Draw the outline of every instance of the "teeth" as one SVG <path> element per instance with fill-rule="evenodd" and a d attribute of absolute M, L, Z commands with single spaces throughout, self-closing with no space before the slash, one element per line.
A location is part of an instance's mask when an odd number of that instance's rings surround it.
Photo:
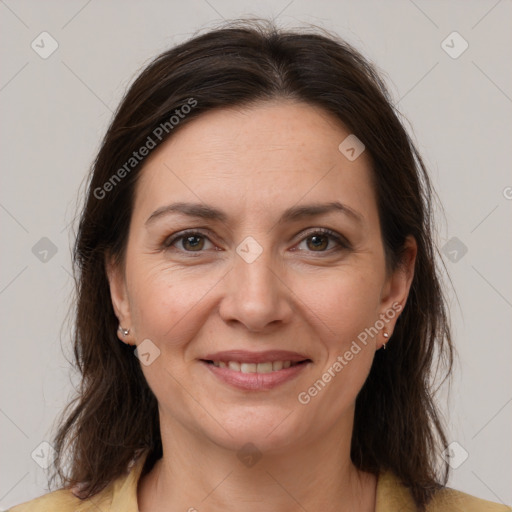
<path fill-rule="evenodd" d="M 258 373 L 263 374 L 288 368 L 292 365 L 291 361 L 280 361 L 257 363 L 242 363 L 235 361 L 231 361 L 227 362 L 223 361 L 213 361 L 214 366 L 222 368 L 229 368 L 230 370 L 245 373 Z"/>
<path fill-rule="evenodd" d="M 258 365 L 254 363 L 241 363 L 240 368 L 242 373 L 255 373 Z"/>
<path fill-rule="evenodd" d="M 276 361 L 272 363 L 272 370 L 274 371 L 278 371 L 282 369 L 283 367 L 283 361 Z"/>
<path fill-rule="evenodd" d="M 273 363 L 271 362 L 266 362 L 264 363 L 259 363 L 258 362 L 256 371 L 261 374 L 265 373 L 269 373 L 273 371 Z"/>

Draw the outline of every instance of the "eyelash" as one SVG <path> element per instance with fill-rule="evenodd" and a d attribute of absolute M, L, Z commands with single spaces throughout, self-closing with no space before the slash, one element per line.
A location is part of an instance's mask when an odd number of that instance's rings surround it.
<path fill-rule="evenodd" d="M 300 243 L 315 235 L 322 235 L 327 236 L 333 240 L 339 245 L 336 248 L 324 251 L 308 251 L 313 253 L 317 252 L 321 254 L 331 254 L 343 250 L 351 250 L 352 248 L 350 244 L 346 239 L 330 229 L 324 228 L 317 228 L 307 233 L 300 241 Z M 207 239 L 211 242 L 207 235 L 200 231 L 192 229 L 183 231 L 176 235 L 172 235 L 163 241 L 163 249 L 170 249 L 174 243 L 193 235 L 197 235 Z M 189 254 L 197 253 L 198 255 L 205 251 L 187 251 L 182 249 L 179 251 Z"/>

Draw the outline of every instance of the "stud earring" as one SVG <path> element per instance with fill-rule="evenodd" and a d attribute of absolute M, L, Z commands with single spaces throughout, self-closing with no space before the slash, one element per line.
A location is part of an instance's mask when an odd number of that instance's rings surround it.
<path fill-rule="evenodd" d="M 129 335 L 130 329 L 125 329 L 120 325 L 119 324 L 118 330 L 125 336 Z"/>
<path fill-rule="evenodd" d="M 387 332 L 383 332 L 383 337 L 387 340 L 389 339 L 389 334 Z M 386 349 L 386 345 L 387 341 L 384 343 L 383 344 L 382 348 L 385 350 Z"/>

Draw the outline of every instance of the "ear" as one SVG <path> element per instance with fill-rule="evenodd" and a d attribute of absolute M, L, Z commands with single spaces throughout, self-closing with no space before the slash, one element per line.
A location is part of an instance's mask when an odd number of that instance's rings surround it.
<path fill-rule="evenodd" d="M 417 243 L 414 237 L 410 235 L 406 238 L 403 249 L 401 260 L 397 267 L 388 277 L 382 291 L 380 310 L 381 317 L 386 323 L 379 337 L 379 341 L 376 348 L 380 348 L 388 341 L 392 334 L 399 316 L 403 310 L 407 300 L 414 275 L 414 271 L 417 253 Z M 383 336 L 384 332 L 388 334 L 388 338 Z"/>
<path fill-rule="evenodd" d="M 105 264 L 106 272 L 109 283 L 111 299 L 114 311 L 119 321 L 119 325 L 124 329 L 128 329 L 129 333 L 125 335 L 119 330 L 117 330 L 117 337 L 123 342 L 129 345 L 135 345 L 135 339 L 131 316 L 129 299 L 125 280 L 124 271 L 111 255 L 106 255 L 105 260 Z"/>

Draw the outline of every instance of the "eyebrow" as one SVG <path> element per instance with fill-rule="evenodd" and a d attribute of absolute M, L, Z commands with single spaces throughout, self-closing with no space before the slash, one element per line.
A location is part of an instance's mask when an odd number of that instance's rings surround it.
<path fill-rule="evenodd" d="M 306 218 L 318 216 L 333 212 L 338 212 L 351 218 L 359 223 L 363 223 L 363 216 L 350 207 L 338 201 L 334 201 L 327 203 L 318 203 L 291 207 L 284 211 L 278 222 L 279 224 L 297 221 Z M 227 222 L 228 218 L 227 214 L 221 210 L 212 206 L 196 203 L 176 202 L 159 208 L 152 213 L 146 221 L 145 226 L 164 216 L 175 213 L 183 214 L 192 217 L 223 222 Z"/>

